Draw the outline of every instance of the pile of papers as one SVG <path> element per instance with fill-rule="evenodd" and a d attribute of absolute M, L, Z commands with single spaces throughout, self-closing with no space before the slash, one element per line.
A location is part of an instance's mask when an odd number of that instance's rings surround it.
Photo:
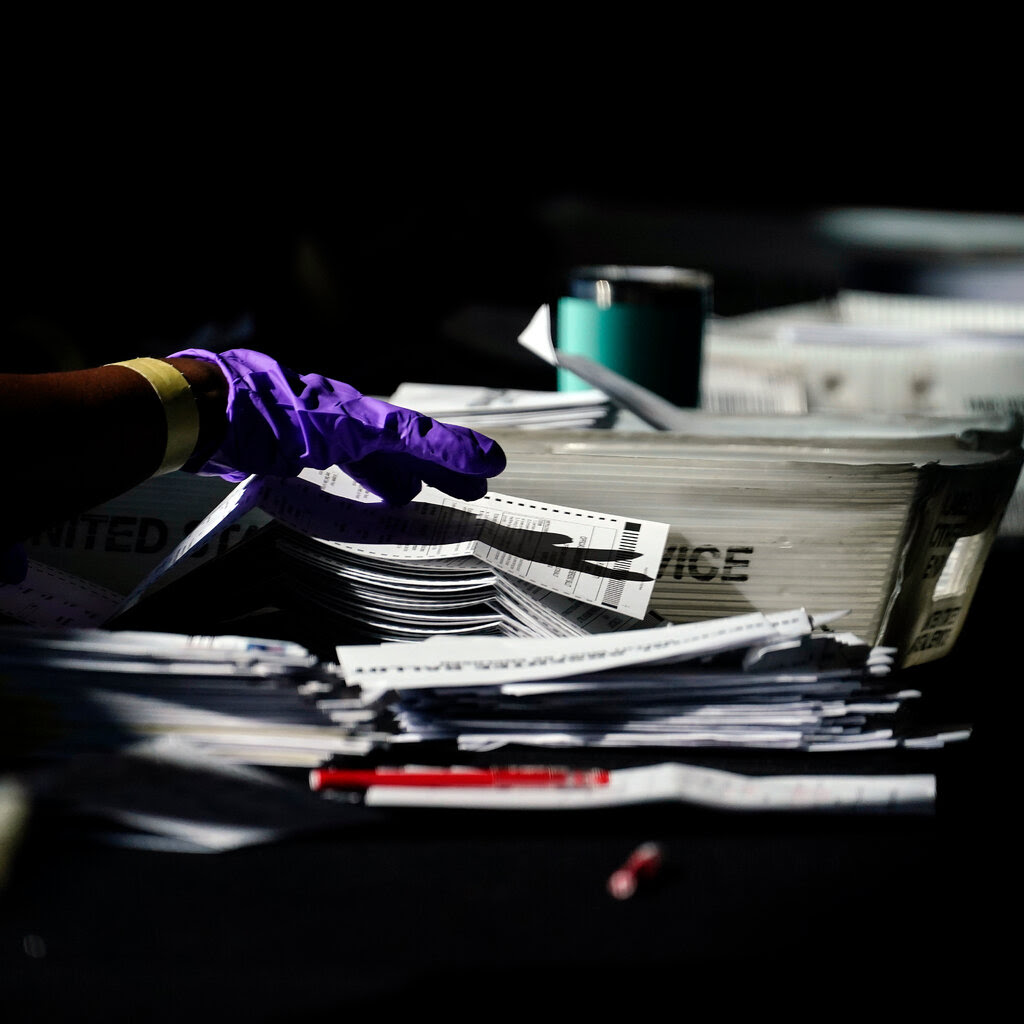
<path fill-rule="evenodd" d="M 441 638 L 420 645 L 340 646 L 336 652 L 344 679 L 358 687 L 362 706 L 376 710 L 374 723 L 350 721 L 353 709 L 327 709 L 338 723 L 386 747 L 446 740 L 467 751 L 492 751 L 508 744 L 555 748 L 689 748 L 827 751 L 939 745 L 966 737 L 967 731 L 904 733 L 903 706 L 921 694 L 890 683 L 894 651 L 867 644 L 849 632 L 834 632 L 828 624 L 840 615 L 811 616 L 798 609 L 774 615 L 750 614 L 706 622 L 635 630 L 625 634 L 536 641 Z"/>
<path fill-rule="evenodd" d="M 322 663 L 296 644 L 237 636 L 205 637 L 91 629 L 0 629 L 0 672 L 4 719 L 18 745 L 5 751 L 4 791 L 54 810 L 102 841 L 149 849 L 205 853 L 272 841 L 295 833 L 346 827 L 356 806 L 569 810 L 677 801 L 726 810 L 931 812 L 937 783 L 930 772 L 830 772 L 747 774 L 677 761 L 682 750 L 845 751 L 900 747 L 933 748 L 968 737 L 969 731 L 910 731 L 900 711 L 919 694 L 890 685 L 891 653 L 829 629 L 833 616 L 810 617 L 800 608 L 791 613 L 551 640 L 451 637 L 416 643 L 338 647 L 338 662 Z M 639 763 L 582 771 L 542 767 L 568 748 L 591 752 L 594 764 L 609 747 L 632 753 Z M 465 758 L 502 766 L 506 745 L 532 746 L 542 762 L 519 770 L 469 768 Z M 417 751 L 451 749 L 450 766 L 416 770 Z"/>
<path fill-rule="evenodd" d="M 11 626 L 0 628 L 0 677 L 5 719 L 11 728 L 13 751 L 31 759 L 49 759 L 121 749 L 163 737 L 182 741 L 198 754 L 235 764 L 313 767 L 336 755 L 365 752 L 369 745 L 347 739 L 314 704 L 317 694 L 334 691 L 338 678 L 303 647 L 295 643 L 238 636 L 199 637 L 167 633 L 89 629 L 45 630 Z"/>
<path fill-rule="evenodd" d="M 207 851 L 266 841 L 296 830 L 337 827 L 352 800 L 375 806 L 561 809 L 616 806 L 672 800 L 728 809 L 930 811 L 936 784 L 932 775 L 842 773 L 752 776 L 678 761 L 680 751 L 843 752 L 901 748 L 932 750 L 968 737 L 971 729 L 924 725 L 906 712 L 922 694 L 892 681 L 893 652 L 834 628 L 842 613 L 810 615 L 800 607 L 789 612 L 558 638 L 442 636 L 421 643 L 340 645 L 336 661 L 322 663 L 297 644 L 237 636 L 206 637 L 94 629 L 0 629 L 0 657 L 5 719 L 19 736 L 23 763 L 44 766 L 22 775 L 25 791 L 70 810 L 116 822 L 115 841 L 154 848 Z M 599 771 L 529 770 L 530 782 L 480 786 L 460 757 L 502 765 L 504 748 L 533 748 L 541 766 L 558 760 L 561 752 L 624 752 L 640 763 Z M 314 777 L 345 774 L 354 764 L 361 767 L 340 806 L 311 792 Z M 425 786 L 412 768 L 423 748 L 452 751 L 452 768 L 430 770 Z M 277 770 L 308 769 L 309 785 Z M 408 766 L 377 774 L 381 761 Z"/>
<path fill-rule="evenodd" d="M 19 714 L 19 743 L 27 756 L 44 759 L 123 748 L 164 737 L 186 744 L 198 754 L 227 763 L 279 767 L 315 767 L 339 756 L 363 756 L 373 750 L 443 740 L 463 750 L 485 751 L 511 743 L 543 747 L 696 748 L 745 748 L 813 751 L 941 744 L 966 733 L 901 734 L 901 710 L 920 694 L 890 683 L 894 652 L 830 626 L 842 613 L 812 616 L 802 608 L 768 615 L 753 613 L 705 622 L 548 638 L 442 636 L 420 643 L 338 645 L 336 662 L 323 663 L 298 644 L 235 636 L 203 637 L 130 631 L 0 629 L 0 665 L 8 714 Z"/>
<path fill-rule="evenodd" d="M 702 374 L 719 381 L 739 372 L 761 377 L 766 402 L 774 391 L 789 396 L 796 381 L 810 413 L 911 415 L 940 417 L 1024 413 L 1024 305 L 1016 303 L 851 291 L 842 291 L 833 299 L 782 307 L 734 317 L 711 318 L 706 326 Z M 1000 530 L 1006 536 L 1024 535 L 1024 485 L 1014 495 Z"/>
<path fill-rule="evenodd" d="M 476 502 L 463 502 L 427 487 L 410 506 L 390 510 L 343 473 L 306 471 L 300 481 L 264 484 L 259 502 L 281 529 L 274 548 L 287 562 L 286 578 L 293 591 L 304 586 L 306 599 L 337 607 L 369 637 L 394 640 L 418 640 L 455 633 L 544 637 L 615 631 L 638 626 L 645 619 L 667 534 L 667 525 L 542 502 L 531 502 L 493 491 Z"/>
<path fill-rule="evenodd" d="M 810 614 L 799 608 L 780 613 L 750 613 L 697 623 L 548 637 L 437 635 L 423 642 L 340 645 L 327 664 L 294 642 L 225 635 L 204 636 L 95 629 L 0 628 L 0 675 L 5 721 L 18 742 L 7 760 L 43 767 L 23 774 L 25 793 L 105 825 L 104 840 L 154 849 L 205 852 L 267 842 L 300 830 L 342 827 L 353 801 L 371 806 L 563 810 L 677 801 L 722 809 L 921 812 L 934 809 L 935 775 L 856 773 L 853 762 L 841 773 L 747 775 L 677 761 L 681 752 L 846 752 L 935 748 L 970 736 L 970 729 L 921 722 L 910 712 L 922 693 L 893 681 L 894 651 L 835 628 L 843 613 Z M 639 762 L 605 771 L 569 774 L 592 782 L 463 785 L 462 757 L 502 765 L 504 748 L 530 748 L 548 764 L 566 751 L 599 753 L 613 749 Z M 454 768 L 434 771 L 442 781 L 424 786 L 401 784 L 405 768 L 376 775 L 379 762 L 417 763 L 421 750 L 450 751 Z M 363 780 L 332 801 L 309 791 L 321 770 L 356 764 Z M 274 772 L 308 769 L 310 785 Z"/>
<path fill-rule="evenodd" d="M 620 431 L 499 431 L 494 434 L 509 455 L 502 485 L 522 499 L 593 508 L 613 493 L 617 514 L 669 524 L 668 539 L 651 600 L 651 610 L 676 623 L 749 612 L 783 611 L 797 601 L 811 608 L 849 608 L 848 628 L 871 643 L 895 647 L 902 666 L 931 660 L 949 651 L 965 619 L 976 584 L 1020 474 L 1022 460 L 1020 420 L 1013 417 L 926 418 L 853 416 L 733 417 L 691 413 L 690 430 L 635 433 Z"/>

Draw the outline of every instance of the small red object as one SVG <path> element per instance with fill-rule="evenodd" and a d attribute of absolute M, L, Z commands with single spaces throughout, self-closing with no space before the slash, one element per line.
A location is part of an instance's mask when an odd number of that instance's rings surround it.
<path fill-rule="evenodd" d="M 622 867 L 617 870 L 609 877 L 607 885 L 610 894 L 617 899 L 627 899 L 634 894 L 641 878 L 650 878 L 657 874 L 663 861 L 663 855 L 659 843 L 647 842 L 636 848 Z"/>

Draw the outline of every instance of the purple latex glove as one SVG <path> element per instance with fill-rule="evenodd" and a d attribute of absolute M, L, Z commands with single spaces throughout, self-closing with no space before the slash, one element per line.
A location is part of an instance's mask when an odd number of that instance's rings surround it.
<path fill-rule="evenodd" d="M 216 362 L 228 380 L 227 433 L 219 449 L 201 464 L 185 463 L 186 471 L 240 482 L 251 474 L 294 478 L 303 468 L 324 469 L 334 464 L 387 503 L 398 505 L 412 501 L 424 483 L 463 500 L 476 500 L 487 492 L 487 479 L 504 471 L 506 458 L 498 443 L 468 428 L 444 423 L 407 409 L 365 396 L 352 387 L 316 374 L 299 375 L 261 352 L 239 348 L 216 353 L 202 349 L 187 349 L 173 354 Z"/>

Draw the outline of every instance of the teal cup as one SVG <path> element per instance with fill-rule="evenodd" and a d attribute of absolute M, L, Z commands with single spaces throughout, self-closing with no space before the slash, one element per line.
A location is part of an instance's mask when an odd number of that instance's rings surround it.
<path fill-rule="evenodd" d="M 586 356 L 681 407 L 696 408 L 700 406 L 700 377 L 705 319 L 711 310 L 712 278 L 706 272 L 666 266 L 632 266 L 610 265 L 573 268 L 568 278 L 566 294 L 558 299 L 554 330 L 556 347 L 567 353 Z M 583 390 L 592 386 L 569 371 L 559 367 L 557 385 L 560 391 Z"/>

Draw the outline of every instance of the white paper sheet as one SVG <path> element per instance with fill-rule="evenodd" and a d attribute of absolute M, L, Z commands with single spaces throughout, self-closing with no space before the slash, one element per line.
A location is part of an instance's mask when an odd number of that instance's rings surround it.
<path fill-rule="evenodd" d="M 568 677 L 586 672 L 690 659 L 762 643 L 771 639 L 809 634 L 812 628 L 811 619 L 803 608 L 788 612 L 766 615 L 759 613 L 617 633 L 548 639 L 443 637 L 415 645 L 346 645 L 335 648 L 345 682 L 371 690 L 491 685 Z"/>
<path fill-rule="evenodd" d="M 461 501 L 426 486 L 414 502 L 402 508 L 389 508 L 340 470 L 334 468 L 324 471 L 304 470 L 301 479 L 318 487 L 323 494 L 341 500 L 325 502 L 313 491 L 289 482 L 266 488 L 260 506 L 285 524 L 344 551 L 394 561 L 416 561 L 473 557 L 505 574 L 555 593 L 641 620 L 646 615 L 668 533 L 667 524 L 519 498 L 493 491 L 474 502 Z"/>
<path fill-rule="evenodd" d="M 370 787 L 365 794 L 368 807 L 411 807 L 544 810 L 559 810 L 611 807 L 677 801 L 721 809 L 751 811 L 916 811 L 933 812 L 937 785 L 934 775 L 850 775 L 754 776 L 678 763 L 611 770 L 607 784 L 590 787 L 506 787 L 478 788 L 383 786 Z"/>

